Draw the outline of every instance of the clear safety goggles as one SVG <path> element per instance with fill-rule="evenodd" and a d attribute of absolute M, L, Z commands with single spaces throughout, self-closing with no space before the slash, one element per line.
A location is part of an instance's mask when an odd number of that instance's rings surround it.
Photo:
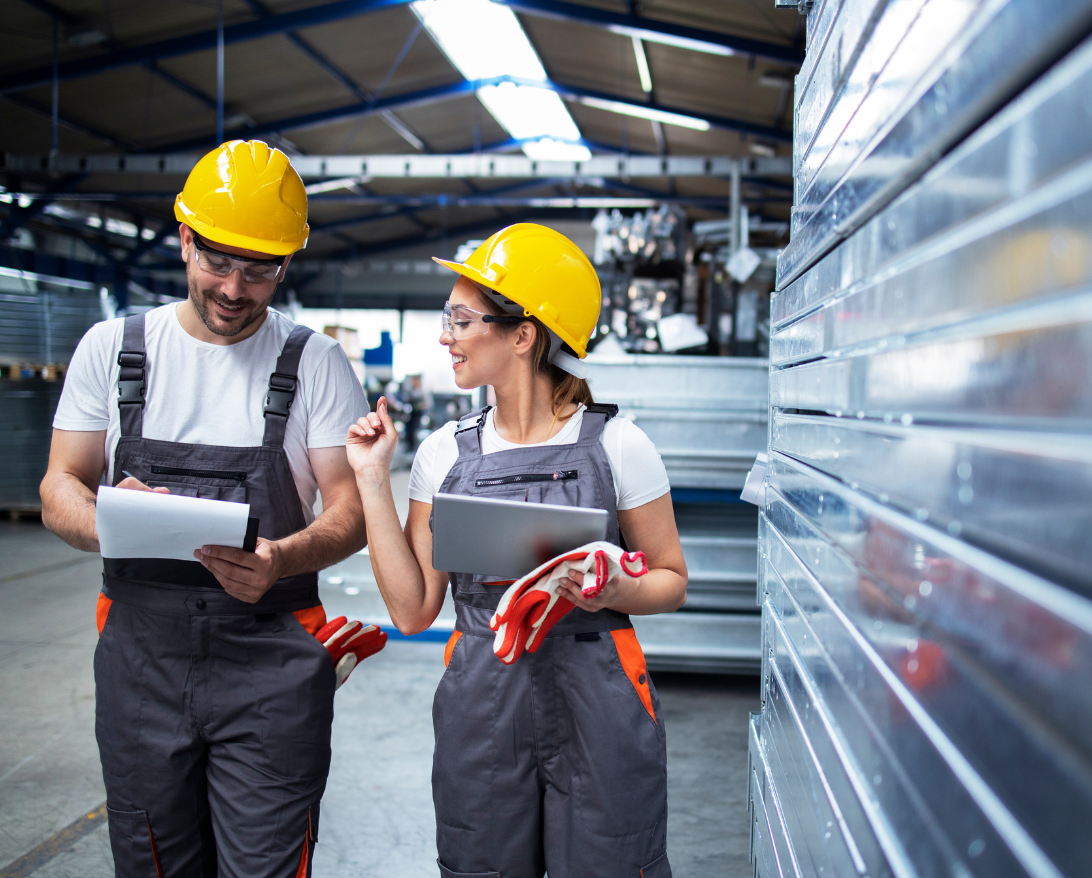
<path fill-rule="evenodd" d="M 228 277 L 234 270 L 239 270 L 243 281 L 252 285 L 269 284 L 276 280 L 287 257 L 272 261 L 229 255 L 213 249 L 204 244 L 197 235 L 194 235 L 194 251 L 197 264 L 204 270 L 218 277 Z"/>
<path fill-rule="evenodd" d="M 489 324 L 516 324 L 523 321 L 524 317 L 504 315 L 494 315 L 480 312 L 463 305 L 456 305 L 446 302 L 444 306 L 442 317 L 442 332 L 450 335 L 457 340 L 483 335 L 489 332 Z"/>

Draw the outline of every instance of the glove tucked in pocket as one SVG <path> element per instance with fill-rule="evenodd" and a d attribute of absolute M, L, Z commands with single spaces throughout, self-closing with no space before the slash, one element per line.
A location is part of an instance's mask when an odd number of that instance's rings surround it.
<path fill-rule="evenodd" d="M 340 688 L 358 663 L 382 650 L 387 642 L 387 634 L 375 625 L 365 625 L 356 619 L 350 623 L 344 615 L 330 621 L 314 635 L 327 649 L 335 666 L 336 688 Z"/>

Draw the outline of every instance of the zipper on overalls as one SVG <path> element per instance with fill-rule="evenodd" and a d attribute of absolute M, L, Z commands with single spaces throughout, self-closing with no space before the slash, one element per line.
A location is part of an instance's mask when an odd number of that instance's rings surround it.
<path fill-rule="evenodd" d="M 154 465 L 150 467 L 151 473 L 157 475 L 170 475 L 200 478 L 210 478 L 226 480 L 233 480 L 241 483 L 247 479 L 248 473 L 240 471 L 230 471 L 198 470 Z"/>
<path fill-rule="evenodd" d="M 556 481 L 569 480 L 579 478 L 577 469 L 547 473 L 516 474 L 489 479 L 479 479 L 475 481 L 475 487 L 487 487 L 530 482 Z"/>

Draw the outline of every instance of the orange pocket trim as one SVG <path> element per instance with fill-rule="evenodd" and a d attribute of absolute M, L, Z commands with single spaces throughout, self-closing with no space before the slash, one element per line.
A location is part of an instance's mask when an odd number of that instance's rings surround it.
<path fill-rule="evenodd" d="M 650 717 L 656 722 L 648 679 L 645 658 L 633 628 L 610 631 L 616 647 L 622 668 L 634 687 Z"/>
<path fill-rule="evenodd" d="M 446 668 L 449 665 L 452 654 L 456 644 L 462 635 L 462 632 L 457 630 L 452 632 L 452 634 L 447 643 L 444 654 L 444 662 Z"/>
<path fill-rule="evenodd" d="M 157 848 L 150 824 L 150 818 L 147 818 L 149 839 L 155 867 L 157 878 L 163 878 L 163 874 Z"/>
<path fill-rule="evenodd" d="M 296 878 L 307 878 L 308 874 L 308 857 L 310 841 L 308 833 L 305 833 L 302 853 L 300 863 L 296 874 Z"/>
<path fill-rule="evenodd" d="M 292 612 L 305 630 L 313 636 L 327 623 L 327 619 L 324 607 L 321 605 Z"/>
<path fill-rule="evenodd" d="M 112 599 L 110 599 L 100 592 L 98 596 L 96 607 L 96 623 L 98 634 L 101 635 L 107 620 L 108 615 L 112 604 Z"/>

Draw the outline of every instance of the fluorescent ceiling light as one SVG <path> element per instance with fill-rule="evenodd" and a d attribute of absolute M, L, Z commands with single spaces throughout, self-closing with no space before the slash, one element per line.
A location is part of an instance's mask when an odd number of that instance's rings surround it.
<path fill-rule="evenodd" d="M 580 97 L 579 102 L 585 105 L 608 111 L 701 131 L 708 131 L 711 127 L 710 123 L 706 120 L 656 109 L 639 105 L 588 97 Z"/>
<path fill-rule="evenodd" d="M 328 180 L 310 184 L 304 187 L 307 195 L 312 195 L 344 189 L 356 189 L 359 184 L 366 183 L 371 179 L 366 176 L 358 176 L 354 177 L 342 178 Z"/>
<path fill-rule="evenodd" d="M 460 73 L 470 81 L 507 76 L 546 84 L 546 72 L 511 8 L 485 0 L 416 0 L 411 7 L 433 39 Z M 477 96 L 502 127 L 515 139 L 539 138 L 522 149 L 530 158 L 586 161 L 592 154 L 584 145 L 561 142 L 580 140 L 580 132 L 560 97 L 549 89 L 512 83 L 478 88 Z"/>
<path fill-rule="evenodd" d="M 609 209 L 614 208 L 624 209 L 641 208 L 651 208 L 657 206 L 660 202 L 655 199 L 646 198 L 590 197 L 547 197 L 543 198 L 529 198 L 524 200 L 525 205 L 533 207 L 574 208 Z"/>
<path fill-rule="evenodd" d="M 735 51 L 725 46 L 693 39 L 674 36 L 652 31 L 616 25 L 612 25 L 608 29 L 613 32 L 624 35 L 639 38 L 647 42 L 653 42 L 704 53 L 725 56 L 736 55 Z"/>
<path fill-rule="evenodd" d="M 651 93 L 653 86 L 646 55 L 641 38 L 634 34 L 632 37 L 633 48 L 642 88 L 645 93 Z"/>

